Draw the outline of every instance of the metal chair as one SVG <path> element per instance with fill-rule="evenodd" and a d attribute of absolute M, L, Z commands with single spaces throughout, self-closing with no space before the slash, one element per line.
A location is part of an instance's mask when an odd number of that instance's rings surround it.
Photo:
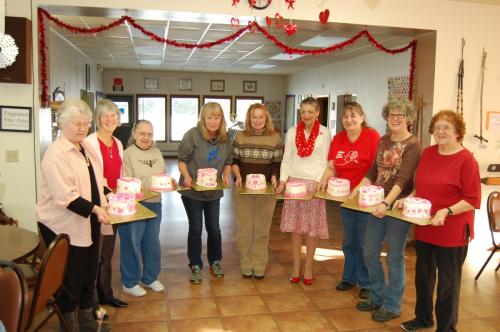
<path fill-rule="evenodd" d="M 57 314 L 66 331 L 70 331 L 67 323 L 64 319 L 60 310 L 56 303 L 55 298 L 62 285 L 66 269 L 68 259 L 70 242 L 68 234 L 59 234 L 52 242 L 44 254 L 37 277 L 37 279 L 33 294 L 30 311 L 26 326 L 26 331 L 36 331 L 55 313 Z"/>
<path fill-rule="evenodd" d="M 500 192 L 494 191 L 488 196 L 487 207 L 487 212 L 489 224 L 493 247 L 491 253 L 483 265 L 478 273 L 475 277 L 475 280 L 477 280 L 490 260 L 497 250 L 500 250 L 500 243 L 497 243 L 495 239 L 495 233 L 500 231 Z M 495 271 L 498 271 L 500 267 L 500 262 L 496 267 Z"/>
<path fill-rule="evenodd" d="M 28 287 L 21 271 L 15 263 L 8 261 L 0 261 L 0 292 L 1 296 L 0 305 L 0 319 L 8 332 L 12 331 L 19 332 L 24 330 L 25 317 L 28 311 L 29 297 Z"/>

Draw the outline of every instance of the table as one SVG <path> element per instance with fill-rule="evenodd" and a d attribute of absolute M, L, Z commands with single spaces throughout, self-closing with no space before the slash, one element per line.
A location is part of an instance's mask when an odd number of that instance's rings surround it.
<path fill-rule="evenodd" d="M 27 257 L 35 252 L 39 245 L 39 236 L 35 233 L 22 228 L 20 228 L 13 226 L 8 226 L 0 225 L 0 260 L 7 260 L 12 261 Z"/>

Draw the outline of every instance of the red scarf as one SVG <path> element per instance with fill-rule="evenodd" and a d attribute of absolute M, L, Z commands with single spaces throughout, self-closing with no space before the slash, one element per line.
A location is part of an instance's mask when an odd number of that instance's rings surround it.
<path fill-rule="evenodd" d="M 320 124 L 318 120 L 316 120 L 313 126 L 310 134 L 308 139 L 306 141 L 305 134 L 305 125 L 303 121 L 300 121 L 297 127 L 296 134 L 295 142 L 299 156 L 303 158 L 307 157 L 311 155 L 314 149 L 315 141 L 319 133 Z"/>

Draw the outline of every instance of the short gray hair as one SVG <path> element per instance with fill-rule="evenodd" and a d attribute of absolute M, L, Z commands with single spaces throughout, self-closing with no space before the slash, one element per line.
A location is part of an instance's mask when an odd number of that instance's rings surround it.
<path fill-rule="evenodd" d="M 120 116 L 121 114 L 118 108 L 114 102 L 108 99 L 103 99 L 99 101 L 98 101 L 95 108 L 95 119 L 97 127 L 100 127 L 100 117 L 105 114 L 110 113 L 114 113 L 117 115 L 118 119 L 118 126 L 120 123 Z"/>
<path fill-rule="evenodd" d="M 383 107 L 382 116 L 386 121 L 390 110 L 397 109 L 404 113 L 407 123 L 410 124 L 414 122 L 416 118 L 415 108 L 412 102 L 405 98 L 393 98 L 388 101 L 388 103 Z"/>
<path fill-rule="evenodd" d="M 81 115 L 87 117 L 89 122 L 93 121 L 92 120 L 92 112 L 90 108 L 86 102 L 82 100 L 74 98 L 71 98 L 64 101 L 61 105 L 57 113 L 57 122 L 59 129 L 65 125 L 72 120 L 77 116 Z"/>

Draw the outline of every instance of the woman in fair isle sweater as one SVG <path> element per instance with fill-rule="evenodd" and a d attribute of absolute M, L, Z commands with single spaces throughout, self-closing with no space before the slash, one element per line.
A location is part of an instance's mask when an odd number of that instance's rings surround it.
<path fill-rule="evenodd" d="M 266 106 L 262 104 L 252 104 L 248 110 L 245 123 L 245 129 L 237 134 L 233 143 L 233 163 L 232 168 L 235 179 L 235 188 L 240 188 L 247 174 L 264 174 L 267 182 L 271 182 L 272 186 L 276 188 L 282 154 L 281 149 L 281 142 L 279 134 L 275 132 L 271 118 Z M 276 202 L 275 195 L 240 195 L 237 190 L 233 190 L 233 197 L 234 209 L 237 222 L 237 238 L 240 254 L 240 265 L 242 275 L 247 278 L 253 277 L 257 279 L 263 279 L 268 261 L 268 250 L 269 232 Z"/>

